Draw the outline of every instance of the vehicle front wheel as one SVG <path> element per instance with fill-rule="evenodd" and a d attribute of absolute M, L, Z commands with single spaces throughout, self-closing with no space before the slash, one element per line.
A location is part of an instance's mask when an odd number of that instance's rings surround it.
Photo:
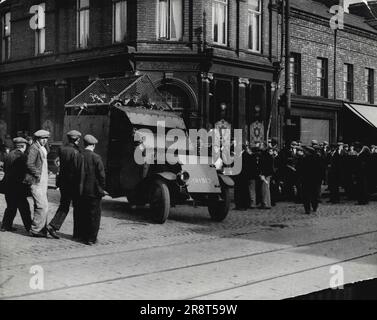
<path fill-rule="evenodd" d="M 167 185 L 164 181 L 160 180 L 156 180 L 152 182 L 150 190 L 150 199 L 149 197 L 150 208 L 154 219 L 157 223 L 162 224 L 167 220 L 170 210 L 170 196 L 169 189 Z"/>
<path fill-rule="evenodd" d="M 215 200 L 208 205 L 208 209 L 210 216 L 213 221 L 220 222 L 224 220 L 227 216 L 230 208 L 230 191 L 229 187 L 223 185 L 222 190 L 222 200 Z"/>

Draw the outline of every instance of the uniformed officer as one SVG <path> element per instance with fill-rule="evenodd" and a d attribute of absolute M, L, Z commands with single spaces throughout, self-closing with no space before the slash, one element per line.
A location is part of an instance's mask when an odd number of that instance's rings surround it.
<path fill-rule="evenodd" d="M 100 224 L 101 214 L 101 209 L 100 205 L 102 197 L 105 195 L 105 172 L 103 163 L 101 157 L 93 151 L 98 141 L 93 135 L 86 135 L 83 140 L 85 148 L 82 153 L 81 161 L 80 165 L 81 169 L 80 198 L 79 199 L 79 214 L 78 236 L 86 245 L 91 245 L 96 242 Z"/>
<path fill-rule="evenodd" d="M 26 174 L 24 182 L 30 185 L 31 192 L 34 203 L 34 214 L 32 224 L 30 231 L 30 235 L 36 237 L 46 237 L 47 235 L 48 205 L 47 191 L 48 189 L 48 164 L 47 160 L 48 150 L 48 140 L 50 136 L 49 132 L 45 130 L 39 130 L 34 133 L 34 143 L 30 146 L 27 157 L 26 168 Z"/>
<path fill-rule="evenodd" d="M 29 204 L 27 200 L 27 186 L 23 182 L 26 172 L 26 160 L 27 158 L 25 153 L 27 145 L 27 141 L 21 137 L 18 137 L 12 140 L 15 146 L 15 150 L 12 151 L 6 156 L 4 164 L 4 176 L 3 181 L 5 189 L 5 198 L 7 206 L 3 218 L 1 229 L 1 231 L 16 231 L 12 226 L 18 208 L 25 228 L 29 233 L 31 226 L 31 213 Z"/>
<path fill-rule="evenodd" d="M 61 197 L 60 201 L 60 205 L 55 215 L 47 227 L 47 229 L 51 236 L 57 239 L 60 237 L 56 233 L 61 227 L 69 211 L 71 201 L 74 209 L 73 212 L 73 220 L 74 224 L 73 233 L 73 238 L 77 238 L 77 203 L 79 194 L 80 176 L 79 166 L 78 168 L 80 154 L 79 143 L 80 143 L 81 133 L 75 129 L 67 133 L 68 143 L 59 149 L 58 154 L 60 163 L 59 172 L 57 176 L 56 186 L 60 188 Z"/>

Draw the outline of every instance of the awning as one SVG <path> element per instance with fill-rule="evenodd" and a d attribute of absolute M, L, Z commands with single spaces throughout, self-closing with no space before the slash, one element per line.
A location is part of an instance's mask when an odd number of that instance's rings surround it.
<path fill-rule="evenodd" d="M 350 103 L 345 103 L 346 107 L 366 122 L 373 127 L 377 129 L 377 106 L 373 106 L 360 104 Z"/>

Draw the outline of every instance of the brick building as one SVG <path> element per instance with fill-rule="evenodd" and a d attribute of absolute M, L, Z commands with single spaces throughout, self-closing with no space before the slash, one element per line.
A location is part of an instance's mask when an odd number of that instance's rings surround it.
<path fill-rule="evenodd" d="M 277 58 L 273 44 L 277 43 L 278 31 L 276 27 L 278 19 L 273 0 L 130 0 L 126 1 L 110 0 L 39 0 L 5 0 L 0 5 L 2 28 L 0 79 L 1 100 L 0 109 L 0 137 L 10 132 L 13 136 L 20 131 L 29 133 L 41 127 L 52 131 L 54 140 L 61 140 L 64 111 L 63 104 L 97 78 L 123 76 L 134 72 L 147 73 L 174 109 L 182 114 L 189 127 L 211 127 L 224 116 L 219 106 L 226 104 L 225 117 L 234 127 L 247 128 L 257 120 L 266 120 L 271 109 L 271 85 L 274 73 L 273 63 Z"/>
<path fill-rule="evenodd" d="M 377 1 L 369 1 L 369 8 L 363 3 L 351 5 L 349 9 L 350 13 L 344 15 L 344 28 L 334 29 L 330 27 L 330 20 L 335 16 L 329 11 L 333 5 L 339 4 L 339 1 L 323 0 L 291 0 L 291 67 L 292 107 L 293 139 L 308 143 L 313 139 L 334 142 L 341 140 L 348 142 L 359 140 L 376 143 L 377 139 L 376 128 L 367 124 L 365 120 L 369 121 L 374 119 L 361 119 L 354 113 L 361 113 L 362 118 L 366 108 L 377 116 L 377 58 L 376 52 L 377 46 L 377 31 L 376 27 Z M 281 108 L 273 129 L 276 135 L 280 132 L 283 126 L 283 108 Z M 346 106 L 350 102 L 360 105 L 352 113 Z M 280 83 L 280 94 L 284 89 L 284 74 Z M 376 110 L 370 109 L 373 105 Z"/>

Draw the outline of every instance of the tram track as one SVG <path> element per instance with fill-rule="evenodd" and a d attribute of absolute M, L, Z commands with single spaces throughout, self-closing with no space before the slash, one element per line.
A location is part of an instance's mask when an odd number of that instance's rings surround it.
<path fill-rule="evenodd" d="M 121 250 L 90 255 L 79 256 L 66 258 L 62 258 L 43 261 L 37 261 L 36 263 L 40 263 L 47 264 L 66 261 L 71 261 L 83 259 L 97 258 L 100 257 L 109 256 L 127 253 L 137 252 L 162 248 L 166 248 L 180 246 L 197 242 L 203 241 L 203 238 L 198 240 L 193 240 L 178 242 L 166 245 L 161 245 L 151 246 L 133 249 Z M 377 230 L 369 231 L 342 236 L 299 244 L 297 245 L 292 245 L 281 248 L 271 250 L 267 250 L 256 253 L 235 257 L 235 259 L 249 257 L 262 254 L 271 253 L 307 246 L 320 244 L 333 241 L 346 239 L 370 234 L 377 233 Z M 35 263 L 33 262 L 29 262 L 27 263 L 16 264 L 10 265 L 0 266 L 0 270 L 3 268 L 14 268 L 19 267 L 28 266 Z M 256 233 L 254 232 L 246 232 L 230 234 L 233 238 L 242 237 Z M 219 237 L 210 237 L 205 241 L 215 241 L 219 239 Z M 223 260 L 218 260 L 218 262 L 226 261 L 234 258 L 228 258 Z"/>
<path fill-rule="evenodd" d="M 32 292 L 1 297 L 0 299 L 10 299 L 36 296 L 41 294 L 52 293 L 70 289 L 81 288 L 94 285 L 104 284 L 116 281 L 139 278 L 167 273 L 192 268 L 233 261 L 269 254 L 278 253 L 303 247 L 319 245 L 337 241 L 360 237 L 377 233 L 376 230 L 351 234 L 298 244 L 270 250 L 266 250 L 253 253 L 220 259 L 182 266 L 134 274 L 88 282 L 54 288 L 40 292 Z M 229 286 L 220 290 L 209 291 L 199 295 L 189 296 L 184 299 L 198 299 L 202 297 L 244 287 L 250 286 L 268 281 L 306 272 L 333 265 L 333 263 L 308 268 L 285 274 L 254 281 L 247 282 L 233 286 Z M 192 243 L 190 240 L 185 242 L 158 246 L 128 250 L 120 250 L 115 252 L 61 259 L 52 260 L 42 263 L 52 263 L 72 260 L 89 259 L 104 256 L 118 255 L 124 253 L 151 250 L 158 248 L 177 246 Z M 370 256 L 376 255 L 377 251 L 370 253 L 356 256 L 336 262 L 339 263 L 348 262 Z M 18 266 L 25 266 L 30 265 L 30 263 L 25 263 Z"/>

